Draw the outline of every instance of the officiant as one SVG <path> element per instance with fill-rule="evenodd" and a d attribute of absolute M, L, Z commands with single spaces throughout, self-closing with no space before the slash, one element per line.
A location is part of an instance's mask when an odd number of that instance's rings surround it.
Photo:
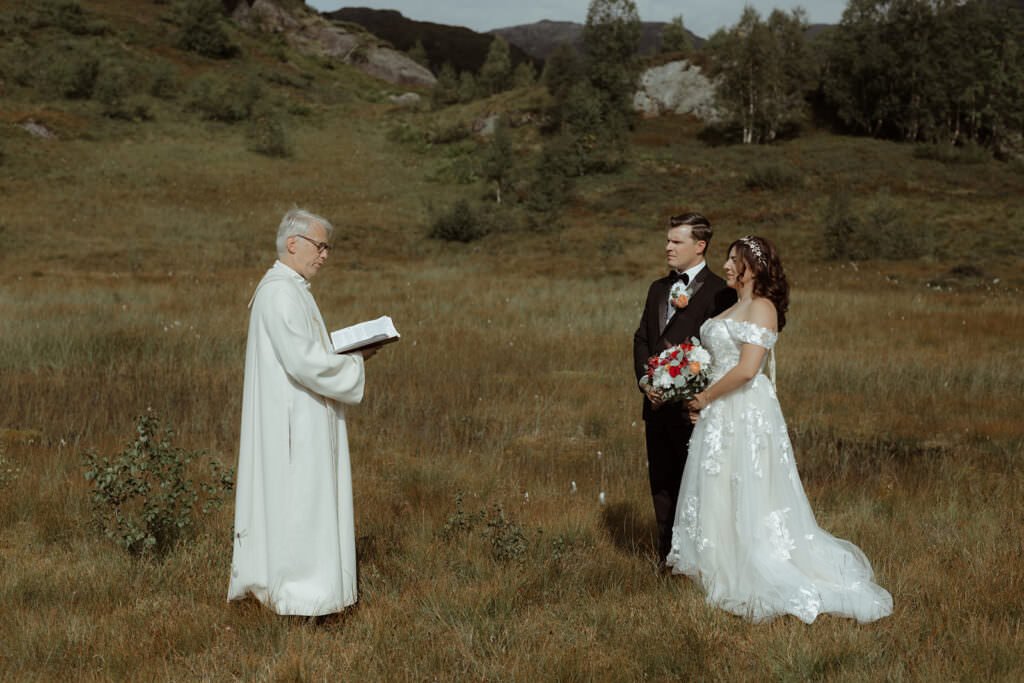
<path fill-rule="evenodd" d="M 339 612 L 357 601 L 355 538 L 351 475 L 344 406 L 360 404 L 364 390 L 364 362 L 375 350 L 336 355 L 309 283 L 328 259 L 333 228 L 326 219 L 298 208 L 286 213 L 277 230 L 277 260 L 260 281 L 251 300 L 245 364 L 234 527 L 234 543 L 228 601 L 253 596 L 278 614 L 316 616 Z"/>

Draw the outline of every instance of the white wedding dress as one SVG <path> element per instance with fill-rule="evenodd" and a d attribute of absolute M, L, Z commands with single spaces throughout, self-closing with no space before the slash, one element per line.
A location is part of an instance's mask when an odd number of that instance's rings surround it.
<path fill-rule="evenodd" d="M 747 384 L 711 403 L 703 410 L 693 432 L 678 500 L 671 551 L 666 561 L 675 573 L 687 574 L 702 586 L 708 603 L 759 623 L 789 613 L 809 624 L 825 612 L 871 622 L 892 613 L 892 596 L 874 582 L 870 562 L 859 548 L 824 531 L 817 524 L 798 475 L 791 444 L 772 381 L 761 372 Z M 710 319 L 701 328 L 702 343 L 712 355 L 711 382 L 715 382 L 739 362 L 741 345 L 749 342 L 771 350 L 778 334 L 755 324 L 727 319 Z"/>

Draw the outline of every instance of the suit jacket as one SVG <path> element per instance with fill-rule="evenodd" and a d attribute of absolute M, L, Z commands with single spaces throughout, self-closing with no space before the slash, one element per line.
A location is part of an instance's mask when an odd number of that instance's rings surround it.
<path fill-rule="evenodd" d="M 699 336 L 700 326 L 708 319 L 717 315 L 735 303 L 737 299 L 736 292 L 727 286 L 723 279 L 710 271 L 706 264 L 691 283 L 691 297 L 685 309 L 677 310 L 671 320 L 663 328 L 663 321 L 667 314 L 668 295 L 672 280 L 667 276 L 655 281 L 650 285 L 643 313 L 634 336 L 634 368 L 637 382 L 646 371 L 648 359 L 669 347 Z M 671 411 L 654 411 L 645 394 L 643 416 L 646 421 L 654 415 Z"/>

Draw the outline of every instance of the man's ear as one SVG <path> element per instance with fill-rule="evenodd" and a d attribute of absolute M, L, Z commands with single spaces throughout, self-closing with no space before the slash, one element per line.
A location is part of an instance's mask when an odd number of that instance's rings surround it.
<path fill-rule="evenodd" d="M 294 234 L 286 239 L 286 249 L 289 254 L 293 254 L 296 253 L 296 244 L 297 238 Z"/>
<path fill-rule="evenodd" d="M 696 240 L 696 244 L 700 247 L 697 253 L 702 256 L 705 254 L 708 244 L 707 240 Z"/>

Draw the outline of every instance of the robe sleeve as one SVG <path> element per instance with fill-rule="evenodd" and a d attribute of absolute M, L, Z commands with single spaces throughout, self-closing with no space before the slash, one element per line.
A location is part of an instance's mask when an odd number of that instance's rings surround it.
<path fill-rule="evenodd" d="M 310 321 L 305 320 L 307 310 L 300 297 L 288 286 L 271 284 L 266 286 L 254 305 L 277 358 L 287 375 L 293 380 L 314 393 L 344 404 L 357 404 L 362 400 L 364 388 L 364 362 L 361 354 L 336 354 L 325 350 L 320 340 L 309 334 Z"/>

